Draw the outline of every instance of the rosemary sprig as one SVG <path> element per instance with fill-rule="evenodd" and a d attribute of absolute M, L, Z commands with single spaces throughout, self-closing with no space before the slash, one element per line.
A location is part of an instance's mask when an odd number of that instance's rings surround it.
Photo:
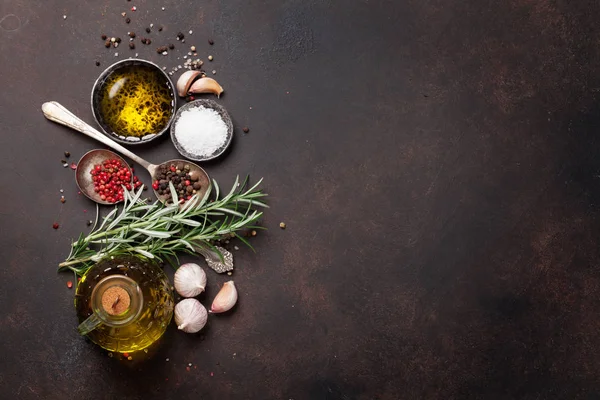
<path fill-rule="evenodd" d="M 195 195 L 180 207 L 175 189 L 170 182 L 173 204 L 165 205 L 157 201 L 151 204 L 141 198 L 143 187 L 136 192 L 125 192 L 125 198 L 121 212 L 116 206 L 103 220 L 99 227 L 85 236 L 81 234 L 71 247 L 71 252 L 65 261 L 59 264 L 59 271 L 69 269 L 81 275 L 96 262 L 105 257 L 129 254 L 166 261 L 172 264 L 177 260 L 177 252 L 194 253 L 196 248 L 210 248 L 218 252 L 211 243 L 228 235 L 238 236 L 245 244 L 251 247 L 247 241 L 236 233 L 242 229 L 262 229 L 254 223 L 264 214 L 255 207 L 269 207 L 261 200 L 268 195 L 258 189 L 262 179 L 246 190 L 248 178 L 240 185 L 238 176 L 233 186 L 227 195 L 220 198 L 219 186 L 215 180 L 202 198 Z M 208 200 L 212 190 L 216 194 L 213 201 Z"/>

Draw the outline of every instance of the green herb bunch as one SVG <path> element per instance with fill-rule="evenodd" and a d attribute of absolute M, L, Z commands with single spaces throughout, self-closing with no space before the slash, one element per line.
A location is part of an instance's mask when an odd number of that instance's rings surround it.
<path fill-rule="evenodd" d="M 124 202 L 120 212 L 118 208 L 113 209 L 104 219 L 98 229 L 98 213 L 92 231 L 86 236 L 82 234 L 71 246 L 71 252 L 65 261 L 59 264 L 59 270 L 71 270 L 82 276 L 94 263 L 103 258 L 125 254 L 136 255 L 168 262 L 174 265 L 179 264 L 177 252 L 195 253 L 197 248 L 208 248 L 220 254 L 211 242 L 228 236 L 237 237 L 251 248 L 249 242 L 237 233 L 243 229 L 262 229 L 254 224 L 264 214 L 257 207 L 265 208 L 269 207 L 261 200 L 268 195 L 258 189 L 262 179 L 246 190 L 248 178 L 240 185 L 238 176 L 231 190 L 226 196 L 220 198 L 219 187 L 215 180 L 201 199 L 197 194 L 180 206 L 176 191 L 172 183 L 169 184 L 173 203 L 165 206 L 158 201 L 151 204 L 141 198 L 143 187 L 136 192 L 125 192 Z M 215 194 L 214 199 L 209 202 L 209 196 L 213 190 Z"/>

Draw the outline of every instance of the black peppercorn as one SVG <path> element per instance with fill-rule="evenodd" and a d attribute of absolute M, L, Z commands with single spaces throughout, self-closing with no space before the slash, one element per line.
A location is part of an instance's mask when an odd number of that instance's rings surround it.
<path fill-rule="evenodd" d="M 184 38 L 184 34 L 181 32 L 177 33 L 177 36 L 176 36 L 178 40 L 182 40 Z"/>
<path fill-rule="evenodd" d="M 125 21 L 128 25 L 131 21 L 131 20 L 128 16 L 125 20 Z"/>
<path fill-rule="evenodd" d="M 157 53 L 161 54 L 162 53 L 168 50 L 167 46 L 161 46 L 156 49 Z"/>
<path fill-rule="evenodd" d="M 108 48 L 111 46 L 111 42 L 108 38 L 105 42 L 105 47 Z"/>
<path fill-rule="evenodd" d="M 135 49 L 135 44 L 132 42 L 130 42 L 129 45 L 130 49 Z"/>
<path fill-rule="evenodd" d="M 175 48 L 174 44 L 169 44 L 168 48 L 169 46 L 169 50 L 170 48 L 171 50 Z"/>
<path fill-rule="evenodd" d="M 96 61 L 95 64 L 96 66 L 100 66 L 100 62 L 98 61 Z"/>
<path fill-rule="evenodd" d="M 149 32 L 150 34 L 151 30 L 149 27 L 145 29 L 148 34 Z"/>
<path fill-rule="evenodd" d="M 120 43 L 121 42 L 121 38 L 120 37 L 116 37 L 115 40 L 116 43 Z"/>
<path fill-rule="evenodd" d="M 101 36 L 102 40 L 106 40 L 107 38 L 108 37 L 104 34 L 102 35 Z"/>
<path fill-rule="evenodd" d="M 150 45 L 151 44 L 151 40 L 150 39 L 146 39 L 146 43 L 144 44 Z"/>
<path fill-rule="evenodd" d="M 163 183 L 159 185 L 160 190 L 164 190 L 166 189 L 168 185 L 165 183 Z"/>
<path fill-rule="evenodd" d="M 162 26 L 158 28 L 158 30 L 159 32 L 163 30 L 163 27 Z"/>
<path fill-rule="evenodd" d="M 65 157 L 69 158 L 70 156 L 70 152 L 66 151 L 64 153 Z"/>
<path fill-rule="evenodd" d="M 136 36 L 135 32 L 130 32 L 129 35 L 131 38 L 135 38 Z"/>
<path fill-rule="evenodd" d="M 249 132 L 249 128 L 248 127 L 244 127 L 243 130 L 244 133 L 248 133 Z"/>
<path fill-rule="evenodd" d="M 214 44 L 214 41 L 211 39 L 209 39 L 208 42 L 211 46 L 212 45 Z"/>

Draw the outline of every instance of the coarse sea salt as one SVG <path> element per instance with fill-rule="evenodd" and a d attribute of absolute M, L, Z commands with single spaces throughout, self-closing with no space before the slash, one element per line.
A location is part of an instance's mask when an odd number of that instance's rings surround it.
<path fill-rule="evenodd" d="M 176 123 L 175 130 L 175 138 L 184 150 L 195 156 L 202 157 L 207 157 L 212 155 L 218 151 L 226 142 L 227 138 L 227 126 L 221 117 L 215 110 L 201 106 L 198 106 L 182 112 Z"/>

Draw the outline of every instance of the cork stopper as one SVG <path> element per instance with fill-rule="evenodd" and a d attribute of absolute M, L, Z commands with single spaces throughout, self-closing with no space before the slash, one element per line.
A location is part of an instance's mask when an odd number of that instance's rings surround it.
<path fill-rule="evenodd" d="M 102 295 L 102 306 L 104 310 L 107 314 L 112 315 L 119 315 L 127 311 L 130 305 L 131 300 L 129 294 L 126 290 L 121 287 L 117 286 L 112 286 L 105 290 Z"/>

